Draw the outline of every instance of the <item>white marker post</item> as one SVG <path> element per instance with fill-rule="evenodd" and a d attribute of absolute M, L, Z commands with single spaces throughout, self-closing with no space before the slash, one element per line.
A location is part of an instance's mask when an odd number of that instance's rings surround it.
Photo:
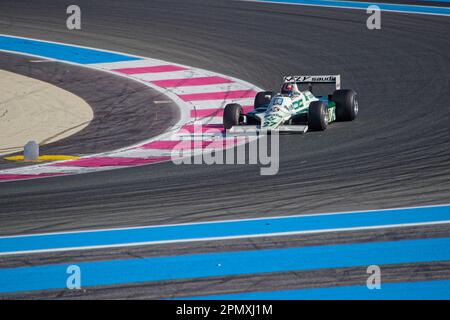
<path fill-rule="evenodd" d="M 24 147 L 24 161 L 37 161 L 39 157 L 39 145 L 34 141 L 29 141 Z"/>

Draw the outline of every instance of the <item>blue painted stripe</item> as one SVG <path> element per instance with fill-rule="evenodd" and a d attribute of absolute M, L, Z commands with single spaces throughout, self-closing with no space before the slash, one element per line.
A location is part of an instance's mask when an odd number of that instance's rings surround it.
<path fill-rule="evenodd" d="M 320 0 L 254 0 L 257 2 L 280 3 L 283 4 L 304 5 L 315 6 L 321 6 L 339 8 L 345 8 L 362 9 L 366 10 L 368 6 L 372 5 L 376 5 L 383 11 L 404 12 L 408 13 L 425 14 L 446 15 L 450 15 L 450 8 L 444 7 L 429 6 L 415 5 L 393 4 L 376 2 L 366 2 L 344 1 Z"/>
<path fill-rule="evenodd" d="M 12 51 L 21 53 L 40 56 L 48 58 L 82 64 L 105 63 L 112 62 L 136 60 L 140 60 L 141 58 L 115 53 L 102 51 L 88 48 L 84 48 L 63 44 L 44 42 L 36 40 L 26 39 L 9 36 L 0 35 L 0 50 Z"/>
<path fill-rule="evenodd" d="M 3 237 L 0 238 L 0 254 L 27 251 L 103 246 L 107 246 L 170 241 L 180 241 L 192 239 L 200 239 L 262 235 L 277 233 L 310 232 L 347 228 L 380 227 L 388 225 L 397 225 L 446 221 L 450 221 L 450 205 L 442 206 L 376 211 L 286 217 L 205 223 L 165 226 L 158 226 L 137 228 L 53 234 Z"/>
<path fill-rule="evenodd" d="M 450 280 L 435 280 L 433 281 L 403 282 L 401 283 L 383 283 L 380 290 L 370 290 L 365 286 L 345 286 L 326 288 L 304 289 L 264 292 L 241 293 L 233 294 L 217 295 L 182 298 L 184 300 L 446 300 L 450 299 Z"/>
<path fill-rule="evenodd" d="M 431 261 L 445 261 L 450 260 L 450 238 L 437 238 L 431 239 L 409 240 L 390 242 L 335 245 L 311 247 L 277 249 L 203 254 L 179 256 L 145 258 L 111 261 L 85 262 L 77 264 L 81 270 L 81 284 L 84 287 L 169 280 L 199 278 L 217 276 L 227 276 L 274 272 L 290 272 L 288 271 L 361 266 L 412 263 Z M 0 269 L 0 293 L 14 292 L 65 288 L 67 277 L 66 271 L 68 264 L 30 267 L 23 267 L 11 269 Z"/>

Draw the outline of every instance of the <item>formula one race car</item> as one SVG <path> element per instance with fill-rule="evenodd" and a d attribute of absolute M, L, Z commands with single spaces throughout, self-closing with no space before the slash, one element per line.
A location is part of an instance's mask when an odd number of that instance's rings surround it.
<path fill-rule="evenodd" d="M 293 132 L 305 133 L 308 129 L 318 131 L 325 130 L 330 122 L 337 121 L 353 121 L 358 113 L 358 104 L 355 91 L 340 89 L 340 75 L 326 75 L 324 76 L 286 76 L 280 93 L 266 91 L 257 93 L 254 103 L 254 110 L 244 113 L 241 105 L 235 103 L 227 104 L 224 110 L 223 123 L 228 133 L 257 133 L 266 131 Z M 336 90 L 331 95 L 321 96 L 314 96 L 311 88 L 314 83 L 335 83 Z M 308 84 L 308 90 L 301 91 L 298 87 L 299 84 Z"/>

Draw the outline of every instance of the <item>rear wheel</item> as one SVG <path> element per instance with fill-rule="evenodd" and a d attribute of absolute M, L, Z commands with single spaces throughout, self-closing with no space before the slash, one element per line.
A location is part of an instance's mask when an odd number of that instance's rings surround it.
<path fill-rule="evenodd" d="M 331 100 L 336 103 L 336 121 L 351 121 L 355 119 L 357 115 L 359 109 L 358 102 L 356 98 L 356 92 L 352 90 L 336 90 L 333 94 Z"/>
<path fill-rule="evenodd" d="M 314 101 L 309 105 L 308 124 L 309 128 L 314 131 L 322 131 L 326 129 L 328 125 L 328 111 L 326 105 L 323 101 Z"/>
<path fill-rule="evenodd" d="M 225 129 L 231 129 L 231 127 L 241 124 L 243 121 L 243 110 L 241 105 L 233 103 L 234 104 L 229 104 L 225 106 L 223 117 L 223 124 Z"/>
<path fill-rule="evenodd" d="M 274 92 L 264 91 L 262 92 L 258 92 L 256 96 L 255 97 L 254 104 L 254 108 L 257 109 L 258 108 L 267 106 L 270 102 L 273 96 L 274 96 Z"/>

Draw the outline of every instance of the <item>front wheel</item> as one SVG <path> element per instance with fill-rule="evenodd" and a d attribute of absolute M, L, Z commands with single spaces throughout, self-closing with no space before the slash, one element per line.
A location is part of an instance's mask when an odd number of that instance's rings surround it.
<path fill-rule="evenodd" d="M 240 104 L 232 103 L 234 104 L 229 104 L 225 106 L 223 117 L 223 124 L 225 129 L 231 129 L 231 127 L 241 124 L 243 120 L 243 110 L 241 105 Z"/>
<path fill-rule="evenodd" d="M 323 101 L 312 101 L 309 107 L 308 122 L 308 124 L 309 128 L 314 131 L 322 131 L 326 129 L 328 125 L 328 111 L 326 105 Z"/>
<path fill-rule="evenodd" d="M 336 121 L 351 121 L 355 119 L 357 115 L 359 110 L 359 106 L 356 97 L 356 92 L 352 90 L 336 90 L 333 94 L 331 99 L 336 105 Z"/>
<path fill-rule="evenodd" d="M 255 97 L 254 104 L 254 108 L 256 109 L 267 106 L 270 102 L 273 96 L 274 96 L 274 92 L 266 91 L 262 91 L 264 92 L 258 92 L 256 96 Z"/>

